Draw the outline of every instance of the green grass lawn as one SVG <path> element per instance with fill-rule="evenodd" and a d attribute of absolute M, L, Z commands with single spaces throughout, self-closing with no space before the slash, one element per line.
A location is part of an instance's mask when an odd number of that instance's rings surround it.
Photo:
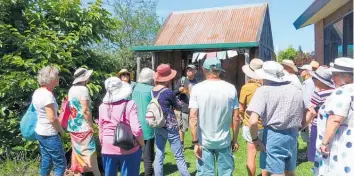
<path fill-rule="evenodd" d="M 33 160 L 31 161 L 10 161 L 0 162 L 0 176 L 7 176 L 9 175 L 20 176 L 24 175 L 31 176 L 39 175 L 39 160 Z M 247 154 L 246 147 L 246 142 L 239 135 L 239 142 L 240 146 L 239 151 L 234 153 L 235 159 L 235 169 L 233 175 L 238 176 L 247 176 L 246 163 Z M 180 176 L 174 158 L 173 154 L 168 143 L 167 143 L 166 147 L 164 167 L 164 176 Z M 195 175 L 196 171 L 196 158 L 194 155 L 191 143 L 191 139 L 190 132 L 187 132 L 185 142 L 185 156 L 187 163 L 189 171 L 191 175 Z M 298 163 L 296 171 L 296 175 L 301 176 L 312 176 L 311 169 L 313 165 L 309 162 L 304 162 L 298 159 Z M 298 139 L 300 143 L 298 152 L 302 152 L 306 151 L 306 144 L 302 142 L 301 138 Z M 141 163 L 140 169 L 141 175 L 144 172 L 143 163 Z M 260 174 L 260 169 L 257 169 L 257 174 Z M 257 162 L 257 166 L 259 166 L 259 162 Z"/>
<path fill-rule="evenodd" d="M 234 153 L 235 159 L 235 169 L 233 173 L 234 176 L 247 176 L 248 174 L 246 168 L 247 151 L 246 146 L 246 142 L 242 138 L 240 133 L 238 140 L 240 146 L 238 151 Z M 187 132 L 185 139 L 185 156 L 187 163 L 189 171 L 191 175 L 195 175 L 196 171 L 196 158 L 192 148 L 190 132 Z M 170 148 L 169 144 L 167 144 L 166 147 L 164 167 L 164 175 L 179 176 L 180 174 L 178 171 L 173 154 Z M 311 162 L 304 162 L 298 159 L 298 163 L 296 171 L 296 175 L 301 176 L 312 176 L 311 168 L 314 166 Z M 299 137 L 299 148 L 298 152 L 302 152 L 306 151 L 306 144 Z M 259 156 L 257 156 L 257 174 L 261 174 L 259 167 Z M 143 172 L 143 163 L 140 171 Z"/>

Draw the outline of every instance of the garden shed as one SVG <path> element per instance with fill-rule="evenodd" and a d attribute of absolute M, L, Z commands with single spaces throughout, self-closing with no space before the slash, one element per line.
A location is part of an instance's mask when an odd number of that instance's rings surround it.
<path fill-rule="evenodd" d="M 233 6 L 174 12 L 170 13 L 155 40 L 154 45 L 148 46 L 137 46 L 133 47 L 133 52 L 152 52 L 151 58 L 152 68 L 156 70 L 156 66 L 162 63 L 169 63 L 171 67 L 177 70 L 180 75 L 184 73 L 185 66 L 192 63 L 201 68 L 203 62 L 207 56 L 215 56 L 222 61 L 223 68 L 226 72 L 222 75 L 223 79 L 235 85 L 239 92 L 246 79 L 241 69 L 244 64 L 256 57 L 265 61 L 270 60 L 275 60 L 271 26 L 268 4 L 262 4 Z M 137 58 L 137 74 L 141 70 L 140 58 Z M 199 79 L 202 79 L 202 75 L 199 71 Z"/>

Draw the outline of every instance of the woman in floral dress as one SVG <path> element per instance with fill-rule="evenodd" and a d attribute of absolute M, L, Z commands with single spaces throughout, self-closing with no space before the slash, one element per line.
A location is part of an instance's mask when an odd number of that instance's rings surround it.
<path fill-rule="evenodd" d="M 93 135 L 94 133 L 92 116 L 91 109 L 91 101 L 88 89 L 86 85 L 93 71 L 91 70 L 87 70 L 83 68 L 79 68 L 74 75 L 75 79 L 72 86 L 69 91 L 68 98 L 71 111 L 71 115 L 68 121 L 68 130 L 70 134 L 72 145 L 72 149 L 71 170 L 76 174 L 87 172 L 92 172 L 96 176 L 101 176 L 98 166 L 97 159 L 96 146 Z"/>

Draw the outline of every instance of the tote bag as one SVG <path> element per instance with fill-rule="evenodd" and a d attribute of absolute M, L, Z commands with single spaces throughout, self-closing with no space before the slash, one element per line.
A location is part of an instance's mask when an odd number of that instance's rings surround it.
<path fill-rule="evenodd" d="M 70 106 L 69 105 L 68 97 L 66 97 L 62 102 L 61 106 L 61 110 L 60 114 L 58 118 L 61 125 L 64 129 L 66 129 L 68 125 L 68 121 L 71 114 Z"/>
<path fill-rule="evenodd" d="M 33 103 L 32 102 L 25 114 L 22 118 L 20 122 L 20 130 L 23 137 L 27 140 L 31 141 L 35 141 L 36 140 L 35 135 L 35 130 L 37 122 L 37 114 L 35 109 L 33 105 Z"/>

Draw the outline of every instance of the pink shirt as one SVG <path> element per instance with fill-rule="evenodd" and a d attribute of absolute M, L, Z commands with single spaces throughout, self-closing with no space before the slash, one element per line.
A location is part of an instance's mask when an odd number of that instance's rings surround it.
<path fill-rule="evenodd" d="M 138 118 L 137 111 L 137 107 L 134 101 L 130 101 L 128 102 L 124 101 L 120 101 L 110 104 L 102 103 L 99 108 L 99 136 L 100 142 L 102 146 L 102 151 L 101 149 L 102 154 L 114 154 L 118 155 L 131 154 L 137 151 L 140 147 L 139 145 L 128 151 L 121 148 L 113 145 L 113 138 L 115 129 L 118 121 L 121 117 L 125 104 L 127 104 L 125 120 L 123 116 L 121 122 L 127 124 L 125 125 L 130 125 L 133 135 L 137 138 L 143 136 L 143 133 Z M 111 113 L 111 118 L 108 117 L 110 111 Z"/>

